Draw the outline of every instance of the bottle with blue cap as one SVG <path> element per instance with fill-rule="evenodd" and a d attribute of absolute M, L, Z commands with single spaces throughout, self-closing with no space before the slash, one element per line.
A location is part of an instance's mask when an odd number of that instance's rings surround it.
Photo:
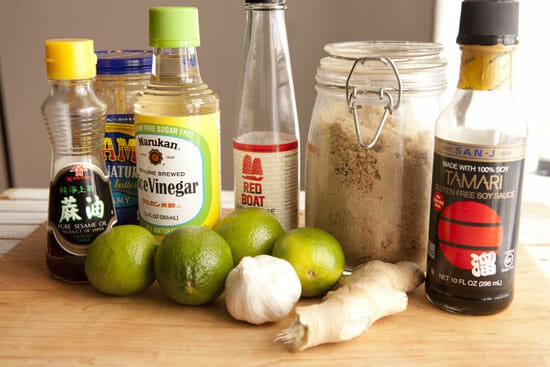
<path fill-rule="evenodd" d="M 150 44 L 153 48 L 153 65 L 151 79 L 134 104 L 138 185 L 139 223 L 150 231 L 159 239 L 170 232 L 184 225 L 199 225 L 212 228 L 216 226 L 220 217 L 219 98 L 202 80 L 198 65 L 197 48 L 200 44 L 198 9 L 193 7 L 157 7 L 149 9 L 149 30 Z"/>
<path fill-rule="evenodd" d="M 150 79 L 152 60 L 152 52 L 148 50 L 107 50 L 95 52 L 98 58 L 97 67 L 97 77 L 94 84 L 94 88 L 97 94 L 107 105 L 107 109 L 103 155 L 110 179 L 111 187 L 118 221 L 117 224 L 137 224 L 138 201 L 137 194 L 136 149 L 135 139 L 133 106 L 138 92 L 142 90 Z"/>
<path fill-rule="evenodd" d="M 88 282 L 84 270 L 85 258 L 89 244 L 100 234 L 110 229 L 116 222 L 116 216 L 106 168 L 103 159 L 102 148 L 104 133 L 106 106 L 96 94 L 93 88 L 93 80 L 96 75 L 96 58 L 93 47 L 93 41 L 88 39 L 54 39 L 46 41 L 45 46 L 47 73 L 51 86 L 50 92 L 43 104 L 41 110 L 50 141 L 51 155 L 51 168 L 47 230 L 46 263 L 50 274 L 56 279 L 68 282 Z"/>

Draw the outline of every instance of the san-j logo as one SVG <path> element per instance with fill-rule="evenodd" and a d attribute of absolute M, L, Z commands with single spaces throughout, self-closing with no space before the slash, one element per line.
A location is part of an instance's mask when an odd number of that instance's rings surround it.
<path fill-rule="evenodd" d="M 472 148 L 466 147 L 455 147 L 455 152 L 453 153 L 457 156 L 469 157 L 484 158 L 491 158 L 495 157 L 495 149 Z"/>
<path fill-rule="evenodd" d="M 243 159 L 242 171 L 243 185 L 243 192 L 241 196 L 241 201 L 243 205 L 263 207 L 265 196 L 261 194 L 263 190 L 261 182 L 264 179 L 262 166 L 260 158 L 256 158 L 252 159 L 251 155 L 246 154 Z"/>
<path fill-rule="evenodd" d="M 163 157 L 162 153 L 158 150 L 157 149 L 153 149 L 148 153 L 149 161 L 154 165 L 158 165 L 162 162 L 163 158 Z"/>

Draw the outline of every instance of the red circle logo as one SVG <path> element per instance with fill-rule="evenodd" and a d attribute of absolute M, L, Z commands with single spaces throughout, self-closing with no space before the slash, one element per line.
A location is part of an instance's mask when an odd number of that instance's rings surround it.
<path fill-rule="evenodd" d="M 439 192 L 435 192 L 432 199 L 435 210 L 439 212 L 440 211 L 443 209 L 445 203 L 444 200 L 443 195 Z"/>
<path fill-rule="evenodd" d="M 460 201 L 449 205 L 442 213 L 438 223 L 438 238 L 441 250 L 449 262 L 459 268 L 466 270 L 472 270 L 472 254 L 479 255 L 491 251 L 497 252 L 503 238 L 503 229 L 501 219 L 497 212 L 490 207 L 480 203 L 469 201 Z"/>

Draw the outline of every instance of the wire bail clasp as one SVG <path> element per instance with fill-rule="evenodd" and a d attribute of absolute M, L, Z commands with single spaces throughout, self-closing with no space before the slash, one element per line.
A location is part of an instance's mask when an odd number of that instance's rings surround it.
<path fill-rule="evenodd" d="M 347 79 L 345 88 L 347 104 L 349 110 L 353 115 L 355 129 L 359 145 L 364 149 L 369 149 L 373 147 L 378 140 L 387 119 L 388 115 L 393 113 L 400 106 L 402 94 L 402 83 L 400 75 L 396 66 L 392 59 L 383 57 L 366 57 L 357 59 L 354 62 Z M 397 83 L 397 88 L 380 88 L 379 90 L 367 89 L 360 89 L 354 86 L 350 88 L 350 81 L 357 64 L 364 64 L 365 61 L 379 61 L 386 65 L 390 65 L 395 75 Z M 384 107 L 384 112 L 374 136 L 369 143 L 364 143 L 361 135 L 357 110 L 363 106 L 356 104 L 356 99 L 358 95 L 363 95 L 366 94 L 377 94 L 382 101 L 386 97 L 388 102 Z M 389 91 L 398 91 L 396 104 Z"/>

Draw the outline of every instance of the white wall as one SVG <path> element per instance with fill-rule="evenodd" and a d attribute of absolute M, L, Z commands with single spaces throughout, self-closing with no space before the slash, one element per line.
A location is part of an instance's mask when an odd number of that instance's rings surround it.
<path fill-rule="evenodd" d="M 172 0 L 161 1 L 145 0 L 0 0 L 0 69 L 4 94 L 4 104 L 12 159 L 14 185 L 30 187 L 46 187 L 49 179 L 49 148 L 45 129 L 42 124 L 39 108 L 48 91 L 43 55 L 43 43 L 45 39 L 63 37 L 87 37 L 95 40 L 96 49 L 148 48 L 148 32 L 147 9 L 153 6 L 170 5 L 191 5 L 199 8 L 202 45 L 199 50 L 199 58 L 203 79 L 221 96 L 222 122 L 222 169 L 224 189 L 232 189 L 232 163 L 231 142 L 238 82 L 240 77 L 244 23 L 244 0 L 189 0 L 185 2 Z M 314 75 L 325 43 L 338 41 L 367 40 L 409 40 L 428 41 L 432 39 L 433 0 L 288 0 L 287 25 L 301 131 L 301 139 L 305 144 L 314 98 Z"/>
<path fill-rule="evenodd" d="M 519 22 L 519 43 L 514 54 L 513 77 L 513 96 L 519 110 L 529 127 L 529 134 L 527 148 L 526 166 L 527 172 L 536 172 L 539 158 L 550 162 L 550 114 L 545 112 L 549 94 L 547 88 L 550 83 L 550 74 L 544 71 L 542 59 L 547 52 L 540 47 L 546 44 L 549 33 L 546 28 L 547 15 L 550 11 L 550 2 L 546 0 L 520 1 Z M 435 0 L 434 41 L 444 44 L 445 50 L 444 56 L 448 59 L 447 75 L 448 90 L 444 98 L 444 102 L 448 101 L 454 93 L 458 79 L 460 64 L 460 50 L 456 42 L 458 31 L 462 0 Z"/>

